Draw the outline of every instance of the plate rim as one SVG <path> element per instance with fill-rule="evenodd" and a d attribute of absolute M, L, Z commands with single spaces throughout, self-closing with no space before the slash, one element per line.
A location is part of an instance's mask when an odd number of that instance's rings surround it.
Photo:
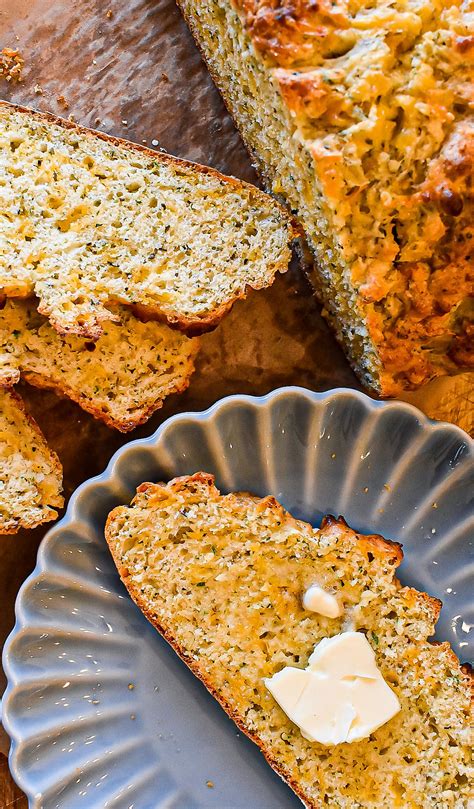
<path fill-rule="evenodd" d="M 376 400 L 356 388 L 338 387 L 323 391 L 314 391 L 302 386 L 290 385 L 279 387 L 261 395 L 235 393 L 219 399 L 207 408 L 199 411 L 185 411 L 172 415 L 166 419 L 148 436 L 130 440 L 116 450 L 102 472 L 83 481 L 71 494 L 63 517 L 47 530 L 38 547 L 35 567 L 22 584 L 15 599 L 15 623 L 5 641 L 2 653 L 2 663 L 7 682 L 7 686 L 1 698 L 1 722 L 10 739 L 8 762 L 11 775 L 16 783 L 25 793 L 30 807 L 34 807 L 39 796 L 34 794 L 24 782 L 21 769 L 16 763 L 16 754 L 23 741 L 21 735 L 14 732 L 10 719 L 9 706 L 18 684 L 9 664 L 10 649 L 15 636 L 27 626 L 23 614 L 23 597 L 26 590 L 45 570 L 44 557 L 47 545 L 56 534 L 78 519 L 78 501 L 84 492 L 100 484 L 109 484 L 113 479 L 116 465 L 131 449 L 156 444 L 164 432 L 179 422 L 201 422 L 210 419 L 223 408 L 246 405 L 261 408 L 289 395 L 301 396 L 313 403 L 344 397 L 355 399 L 368 411 L 397 410 L 416 420 L 423 431 L 445 432 L 465 442 L 470 455 L 474 457 L 474 439 L 458 426 L 448 422 L 431 419 L 412 404 L 399 400 Z"/>

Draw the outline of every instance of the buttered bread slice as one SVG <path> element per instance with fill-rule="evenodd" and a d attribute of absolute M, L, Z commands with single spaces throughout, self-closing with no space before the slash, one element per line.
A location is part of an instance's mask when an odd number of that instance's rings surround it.
<path fill-rule="evenodd" d="M 168 395 L 181 392 L 187 388 L 194 369 L 194 360 L 199 347 L 199 338 L 189 338 L 164 324 L 155 321 L 141 322 L 127 307 L 114 307 L 113 312 L 118 322 L 109 321 L 103 324 L 103 332 L 97 341 L 93 342 L 73 334 L 60 335 L 37 310 L 37 302 L 33 299 L 23 300 L 8 300 L 0 313 L 0 386 L 12 385 L 21 378 L 38 387 L 51 388 L 75 401 L 84 409 L 110 426 L 125 432 L 133 429 L 145 421 L 161 406 Z"/>
<path fill-rule="evenodd" d="M 26 412 L 21 398 L 13 392 L 0 389 L 0 534 L 16 533 L 20 528 L 33 528 L 42 523 L 55 519 L 58 515 L 56 509 L 63 506 L 62 487 L 62 469 L 58 457 L 48 446 L 37 424 Z"/>
<path fill-rule="evenodd" d="M 447 809 L 466 809 L 470 792 L 470 676 L 460 665 L 448 644 L 429 644 L 441 604 L 425 594 L 401 585 L 393 575 L 403 556 L 400 547 L 377 536 L 359 536 L 341 520 L 326 519 L 320 531 L 291 517 L 272 497 L 261 499 L 242 493 L 221 496 L 211 476 L 201 473 L 162 484 L 143 483 L 130 507 L 118 507 L 108 516 L 106 538 L 122 578 L 135 602 L 241 728 L 258 744 L 270 764 L 293 788 L 308 807 Z M 297 692 L 299 682 L 307 700 L 318 678 L 326 684 L 324 712 L 332 699 L 336 716 L 339 709 L 332 685 L 336 679 L 346 696 L 354 687 L 359 693 L 352 700 L 363 720 L 358 725 L 341 713 L 333 728 L 322 717 L 311 716 Z M 376 717 L 371 700 L 381 707 L 381 715 Z"/>
<path fill-rule="evenodd" d="M 113 318 L 110 302 L 143 306 L 148 314 L 194 334 L 211 329 L 247 289 L 270 286 L 276 273 L 287 269 L 290 257 L 289 243 L 295 235 L 290 220 L 279 204 L 253 186 L 222 175 L 216 171 L 98 133 L 57 118 L 0 102 L 0 203 L 3 215 L 0 230 L 0 294 L 12 297 L 38 296 L 41 309 L 59 332 L 72 332 L 93 338 L 100 336 L 104 322 Z"/>

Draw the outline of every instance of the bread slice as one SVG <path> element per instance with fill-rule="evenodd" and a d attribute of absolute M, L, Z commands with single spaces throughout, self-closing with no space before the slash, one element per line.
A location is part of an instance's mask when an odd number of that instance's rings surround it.
<path fill-rule="evenodd" d="M 38 296 L 41 309 L 59 332 L 72 332 L 95 339 L 102 334 L 103 322 L 113 318 L 109 303 L 137 304 L 150 314 L 193 335 L 213 328 L 237 299 L 245 296 L 248 288 L 260 289 L 271 284 L 277 272 L 287 270 L 294 228 L 283 207 L 255 187 L 206 168 L 42 114 L 0 102 L 0 203 L 2 208 L 0 266 L 0 293 L 10 297 Z"/>
<path fill-rule="evenodd" d="M 77 402 L 82 408 L 107 424 L 123 432 L 131 430 L 146 421 L 171 393 L 181 392 L 187 388 L 194 369 L 194 361 L 199 345 L 199 338 L 189 338 L 164 324 L 153 321 L 141 322 L 127 307 L 113 307 L 115 322 L 110 321 L 103 324 L 103 332 L 95 343 L 75 335 L 59 335 L 45 317 L 39 314 L 35 299 L 19 300 L 10 299 L 0 311 L 0 385 L 12 385 L 21 377 L 33 385 L 53 389 Z"/>
<path fill-rule="evenodd" d="M 471 178 L 474 158 L 472 3 L 447 2 L 325 1 L 268 2 L 264 0 L 178 0 L 212 74 L 269 188 L 283 197 L 303 223 L 316 263 L 311 278 L 329 318 L 361 379 L 376 392 L 387 396 L 416 387 L 434 377 L 474 367 L 472 292 L 474 288 L 472 248 L 474 209 Z"/>
<path fill-rule="evenodd" d="M 358 807 L 369 809 L 417 807 L 466 808 L 469 791 L 469 759 L 470 680 L 447 643 L 429 644 L 441 603 L 408 587 L 401 587 L 393 573 L 403 557 L 400 546 L 376 536 L 359 536 L 341 520 L 326 519 L 320 531 L 291 517 L 272 497 L 260 499 L 244 493 L 221 496 L 211 476 L 200 472 L 190 477 L 177 478 L 166 485 L 141 484 L 131 507 L 118 507 L 107 517 L 106 538 L 123 582 L 135 602 L 245 733 L 257 743 L 271 765 L 291 785 L 307 806 Z M 401 712 L 363 741 L 329 747 L 306 741 L 269 694 L 263 681 L 288 665 L 304 668 L 316 642 L 350 628 L 364 632 L 375 653 L 378 667 L 402 704 Z M 342 618 L 330 619 L 302 609 L 302 595 L 315 581 L 336 594 L 344 609 Z"/>
<path fill-rule="evenodd" d="M 16 393 L 0 389 L 0 534 L 14 534 L 21 528 L 33 528 L 44 522 L 54 520 L 58 515 L 56 509 L 63 506 L 62 487 L 62 468 L 57 456 L 48 446 L 37 424 L 26 412 L 22 400 Z"/>

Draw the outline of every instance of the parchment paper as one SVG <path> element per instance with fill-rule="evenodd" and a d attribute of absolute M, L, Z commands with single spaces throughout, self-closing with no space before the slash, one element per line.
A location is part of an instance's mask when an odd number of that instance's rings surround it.
<path fill-rule="evenodd" d="M 4 0 L 0 0 L 0 47 L 19 48 L 25 61 L 22 84 L 0 83 L 1 97 L 68 117 L 72 113 L 76 121 L 204 163 L 246 180 L 258 182 L 249 158 L 172 0 Z M 204 337 L 196 374 L 186 395 L 170 398 L 163 409 L 131 436 L 148 435 L 166 418 L 177 411 L 203 409 L 222 396 L 237 392 L 261 394 L 283 384 L 299 384 L 318 391 L 339 386 L 359 387 L 357 381 L 321 317 L 310 290 L 296 264 L 288 274 L 279 278 L 272 289 L 251 295 L 245 302 L 239 303 L 214 333 Z M 74 405 L 51 394 L 22 386 L 20 391 L 64 465 L 66 497 L 83 480 L 103 470 L 112 453 L 129 438 L 108 429 Z M 46 529 L 41 528 L 9 538 L 0 536 L 0 645 L 13 623 L 13 602 L 19 586 L 34 565 L 37 547 Z M 442 381 L 406 397 L 431 416 L 455 421 L 471 432 L 474 428 L 474 380 L 467 376 Z M 5 685 L 0 671 L 0 694 Z M 6 739 L 0 745 L 6 750 Z"/>

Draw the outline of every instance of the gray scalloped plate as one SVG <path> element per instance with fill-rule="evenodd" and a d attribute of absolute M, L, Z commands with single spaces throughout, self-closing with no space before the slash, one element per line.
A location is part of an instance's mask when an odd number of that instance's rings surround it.
<path fill-rule="evenodd" d="M 203 469 L 214 473 L 221 490 L 247 489 L 259 495 L 273 494 L 296 515 L 317 524 L 324 513 L 342 514 L 353 528 L 385 535 L 404 544 L 405 560 L 400 571 L 401 580 L 441 598 L 444 603 L 438 628 L 438 638 L 448 639 L 463 660 L 469 659 L 469 632 L 473 627 L 474 443 L 456 427 L 431 422 L 409 405 L 395 402 L 377 403 L 357 392 L 345 389 L 322 394 L 287 387 L 262 398 L 231 396 L 203 413 L 173 416 L 149 439 L 132 442 L 118 451 L 103 474 L 83 484 L 72 497 L 65 518 L 48 532 L 41 546 L 37 566 L 20 591 L 16 609 L 17 621 L 3 652 L 8 685 L 3 701 L 3 722 L 12 739 L 10 762 L 14 777 L 29 797 L 31 806 L 40 809 L 273 809 L 300 805 L 299 801 L 269 768 L 253 744 L 244 737 L 137 610 L 121 584 L 102 536 L 108 510 L 131 499 L 136 485 L 145 480 L 161 480 Z"/>

